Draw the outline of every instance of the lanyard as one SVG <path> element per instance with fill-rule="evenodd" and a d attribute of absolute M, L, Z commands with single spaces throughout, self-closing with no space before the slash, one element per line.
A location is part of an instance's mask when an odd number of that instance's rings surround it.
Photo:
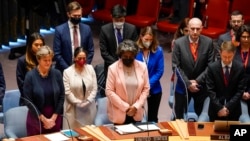
<path fill-rule="evenodd" d="M 147 57 L 146 56 L 145 58 L 143 54 L 143 61 L 147 64 L 145 65 L 148 65 L 149 58 L 150 56 L 150 52 L 148 52 Z"/>

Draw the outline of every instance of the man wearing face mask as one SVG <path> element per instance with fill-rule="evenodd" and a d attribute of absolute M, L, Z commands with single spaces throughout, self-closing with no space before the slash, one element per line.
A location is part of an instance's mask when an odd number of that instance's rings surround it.
<path fill-rule="evenodd" d="M 92 35 L 90 27 L 88 25 L 81 23 L 82 12 L 82 8 L 80 4 L 78 2 L 74 1 L 70 3 L 69 3 L 67 7 L 67 14 L 69 19 L 67 22 L 60 25 L 55 28 L 54 42 L 53 47 L 55 54 L 54 58 L 56 62 L 56 66 L 54 66 L 62 72 L 67 68 L 73 63 L 73 56 L 75 48 L 79 47 L 80 45 L 85 50 L 88 52 L 88 57 L 86 61 L 89 65 L 91 63 L 94 55 L 94 47 Z"/>
<path fill-rule="evenodd" d="M 118 4 L 113 7 L 111 11 L 112 18 L 112 22 L 102 26 L 101 29 L 99 39 L 99 43 L 100 47 L 101 55 L 104 61 L 104 72 L 106 77 L 107 75 L 108 66 L 115 62 L 118 58 L 117 53 L 116 55 L 117 48 L 119 43 L 126 39 L 130 39 L 131 40 L 136 41 L 138 34 L 135 26 L 131 24 L 125 22 L 126 10 L 127 9 L 123 6 Z"/>
<path fill-rule="evenodd" d="M 136 59 L 141 61 L 145 63 L 147 66 L 149 76 L 150 88 L 150 95 L 147 100 L 148 104 L 148 121 L 158 122 L 158 111 L 161 99 L 162 93 L 162 88 L 160 82 L 160 80 L 164 72 L 164 60 L 163 51 L 158 42 L 157 39 L 156 33 L 151 26 L 147 26 L 147 27 L 141 29 L 140 36 L 138 40 L 137 41 L 137 46 L 138 44 L 140 50 L 136 57 Z"/>

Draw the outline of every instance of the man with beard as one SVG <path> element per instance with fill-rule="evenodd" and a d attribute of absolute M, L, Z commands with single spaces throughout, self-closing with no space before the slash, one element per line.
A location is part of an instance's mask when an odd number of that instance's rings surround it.
<path fill-rule="evenodd" d="M 55 54 L 54 58 L 56 62 L 55 68 L 60 70 L 62 73 L 64 69 L 65 69 L 69 67 L 73 62 L 73 56 L 75 48 L 80 47 L 84 48 L 88 53 L 88 56 L 86 60 L 86 63 L 90 64 L 92 61 L 94 54 L 94 47 L 91 29 L 90 28 L 87 24 L 81 23 L 82 12 L 82 8 L 80 4 L 78 2 L 74 1 L 70 3 L 69 3 L 67 7 L 67 15 L 69 19 L 68 21 L 62 24 L 57 26 L 55 29 L 54 42 L 53 47 Z"/>
<path fill-rule="evenodd" d="M 218 45 L 216 49 L 218 52 L 220 47 L 222 43 L 222 42 L 227 41 L 232 41 L 232 42 L 235 47 L 239 46 L 239 41 L 238 43 L 235 39 L 235 35 L 237 32 L 240 26 L 242 26 L 244 23 L 243 15 L 240 11 L 236 10 L 231 13 L 231 19 L 229 21 L 230 25 L 230 29 L 225 33 L 220 35 L 218 39 Z"/>

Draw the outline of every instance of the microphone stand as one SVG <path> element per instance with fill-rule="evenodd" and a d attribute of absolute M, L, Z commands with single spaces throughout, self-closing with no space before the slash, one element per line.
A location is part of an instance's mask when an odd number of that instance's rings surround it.
<path fill-rule="evenodd" d="M 69 130 L 71 137 L 72 141 L 74 141 L 74 140 L 71 127 L 70 126 L 69 122 L 67 117 L 63 115 L 61 115 L 62 117 L 66 119 L 69 129 Z"/>

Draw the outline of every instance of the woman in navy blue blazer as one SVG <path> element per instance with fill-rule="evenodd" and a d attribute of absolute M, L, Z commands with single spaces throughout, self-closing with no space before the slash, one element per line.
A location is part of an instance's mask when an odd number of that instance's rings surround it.
<path fill-rule="evenodd" d="M 150 94 L 147 101 L 148 103 L 148 121 L 151 121 L 158 122 L 158 111 L 161 99 L 162 93 L 162 88 L 160 82 L 160 80 L 163 74 L 164 70 L 164 60 L 163 51 L 161 47 L 159 45 L 157 40 L 156 33 L 151 26 L 147 26 L 147 27 L 141 29 L 140 35 L 138 41 L 137 39 L 137 43 L 140 49 L 136 57 L 136 59 L 141 61 L 145 63 L 147 65 L 149 77 L 150 85 Z"/>
<path fill-rule="evenodd" d="M 62 118 L 61 114 L 63 114 L 63 108 L 65 92 L 64 87 L 62 76 L 60 71 L 51 67 L 54 54 L 51 48 L 47 46 L 43 46 L 37 51 L 36 56 L 38 63 L 37 67 L 33 69 L 26 74 L 24 82 L 23 89 L 25 100 L 25 102 L 29 109 L 26 122 L 27 132 L 28 136 L 33 135 L 51 133 L 60 131 L 62 128 Z"/>

